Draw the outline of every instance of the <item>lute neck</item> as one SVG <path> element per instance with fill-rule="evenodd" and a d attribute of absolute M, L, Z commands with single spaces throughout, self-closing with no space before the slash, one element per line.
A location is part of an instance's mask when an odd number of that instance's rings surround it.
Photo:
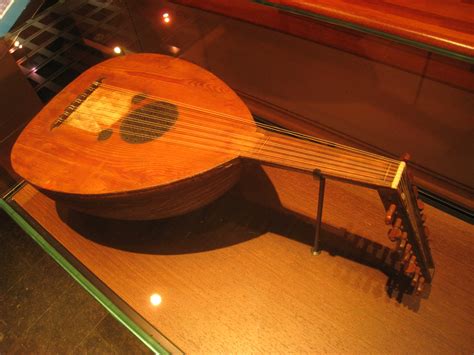
<path fill-rule="evenodd" d="M 386 158 L 381 156 L 327 141 L 300 136 L 293 136 L 265 130 L 258 130 L 259 138 L 251 149 L 247 148 L 241 150 L 241 156 L 263 162 L 288 168 L 296 169 L 311 173 L 317 170 L 325 176 L 373 187 L 383 187 L 396 188 L 401 175 L 404 169 L 404 162 Z"/>

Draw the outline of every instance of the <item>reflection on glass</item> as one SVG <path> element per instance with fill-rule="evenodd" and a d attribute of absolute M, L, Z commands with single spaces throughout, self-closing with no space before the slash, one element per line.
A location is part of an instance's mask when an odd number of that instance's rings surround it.
<path fill-rule="evenodd" d="M 168 12 L 166 12 L 162 14 L 162 19 L 164 23 L 170 23 L 171 19 L 171 18 Z"/>

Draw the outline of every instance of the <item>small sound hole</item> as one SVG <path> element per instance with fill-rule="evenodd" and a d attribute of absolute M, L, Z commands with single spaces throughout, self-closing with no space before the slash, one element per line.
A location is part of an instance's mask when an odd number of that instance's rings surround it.
<path fill-rule="evenodd" d="M 174 124 L 178 116 L 178 111 L 176 106 L 170 103 L 159 101 L 153 101 L 129 113 L 123 120 L 120 127 L 120 135 L 123 140 L 132 144 L 137 144 L 149 142 L 161 136 L 169 130 Z"/>

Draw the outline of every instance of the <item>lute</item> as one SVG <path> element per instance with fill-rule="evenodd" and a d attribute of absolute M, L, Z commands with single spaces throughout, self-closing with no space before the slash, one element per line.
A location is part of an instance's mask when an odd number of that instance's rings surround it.
<path fill-rule="evenodd" d="M 127 219 L 154 219 L 180 215 L 208 204 L 228 190 L 238 181 L 244 158 L 312 174 L 315 170 L 327 177 L 378 190 L 386 209 L 385 223 L 391 225 L 388 237 L 396 243 L 403 271 L 409 277 L 415 290 L 421 291 L 424 283 L 432 280 L 434 266 L 427 240 L 428 229 L 424 225 L 423 207 L 407 171 L 406 163 L 339 144 L 255 122 L 245 104 L 225 83 L 204 69 L 183 60 L 156 54 L 137 54 L 110 59 L 87 70 L 50 101 L 22 132 L 13 148 L 11 159 L 14 170 L 26 180 L 51 198 L 79 211 L 104 217 Z"/>

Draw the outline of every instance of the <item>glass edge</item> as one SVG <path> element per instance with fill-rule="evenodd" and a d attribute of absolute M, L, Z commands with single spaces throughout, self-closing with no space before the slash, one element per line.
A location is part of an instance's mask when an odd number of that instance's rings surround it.
<path fill-rule="evenodd" d="M 382 38 L 392 40 L 407 45 L 439 54 L 469 63 L 474 64 L 474 57 L 473 57 L 432 45 L 409 39 L 385 32 L 373 29 L 356 24 L 318 14 L 313 13 L 303 10 L 284 5 L 278 4 L 265 0 L 252 0 L 253 2 L 282 10 L 286 12 L 308 17 L 328 23 L 355 30 L 361 32 L 377 36 Z"/>
<path fill-rule="evenodd" d="M 55 249 L 21 216 L 3 199 L 0 199 L 0 207 L 49 255 L 77 282 L 98 302 L 116 319 L 147 346 L 151 350 L 155 353 L 160 354 L 171 354 L 153 338 L 145 332 L 136 324 L 121 310 L 112 302 L 89 281 L 70 263 Z"/>

